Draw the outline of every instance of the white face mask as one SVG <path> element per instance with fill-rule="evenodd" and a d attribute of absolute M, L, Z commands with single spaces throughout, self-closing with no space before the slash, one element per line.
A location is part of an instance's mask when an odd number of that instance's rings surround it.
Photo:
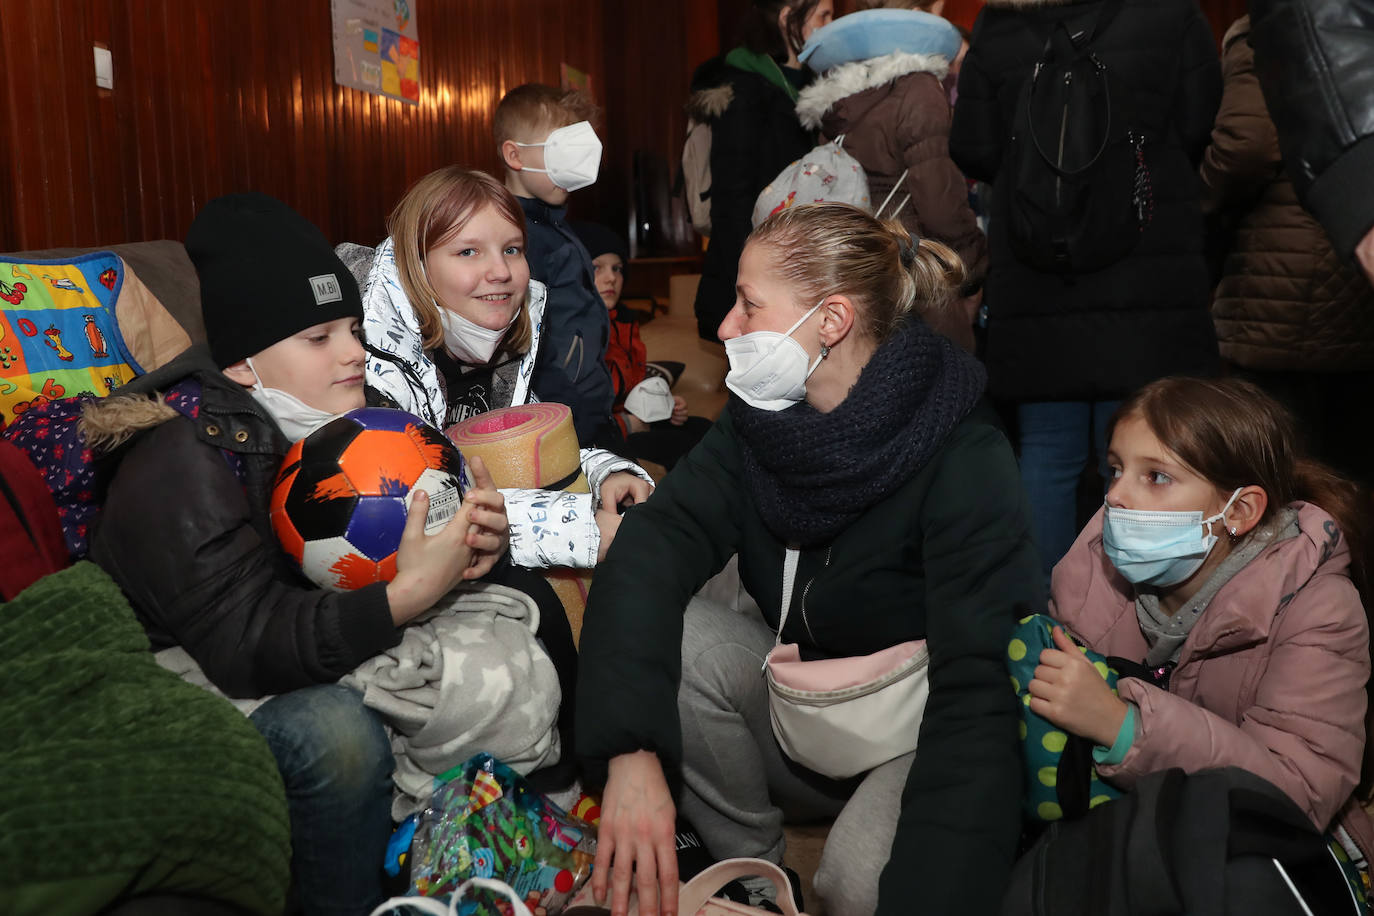
<path fill-rule="evenodd" d="M 559 188 L 571 192 L 590 186 L 597 180 L 602 152 L 602 145 L 593 128 L 587 120 L 553 130 L 543 143 L 515 143 L 522 147 L 544 147 L 545 169 L 525 167 L 524 171 L 548 174 L 552 183 Z"/>
<path fill-rule="evenodd" d="M 808 368 L 808 356 L 804 348 L 790 335 L 820 308 L 823 299 L 784 333 L 772 331 L 754 331 L 724 342 L 730 369 L 725 379 L 727 387 L 751 406 L 761 410 L 778 411 L 791 406 L 806 397 L 805 383 L 828 353 L 826 347 Z"/>
<path fill-rule="evenodd" d="M 519 313 L 518 309 L 506 327 L 498 330 L 491 330 L 473 322 L 454 311 L 437 304 L 443 329 L 445 345 L 451 354 L 462 363 L 469 365 L 485 365 L 490 362 Z"/>
<path fill-rule="evenodd" d="M 251 390 L 251 395 L 276 423 L 287 439 L 293 443 L 305 438 L 316 429 L 342 414 L 334 414 L 308 405 L 295 396 L 283 390 L 264 386 L 249 357 L 246 361 L 255 378 L 255 384 Z"/>

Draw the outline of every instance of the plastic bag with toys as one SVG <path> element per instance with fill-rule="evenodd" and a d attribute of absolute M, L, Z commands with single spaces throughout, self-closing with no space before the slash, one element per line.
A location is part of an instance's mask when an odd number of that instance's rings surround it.
<path fill-rule="evenodd" d="M 410 845 L 411 894 L 430 897 L 449 895 L 470 878 L 491 878 L 507 883 L 535 916 L 555 916 L 589 877 L 596 850 L 595 827 L 565 812 L 530 786 L 521 776 L 488 754 L 479 754 L 437 778 L 433 796 L 418 818 Z M 478 891 L 460 902 L 456 911 L 463 916 L 506 916 L 513 911 L 508 901 Z"/>

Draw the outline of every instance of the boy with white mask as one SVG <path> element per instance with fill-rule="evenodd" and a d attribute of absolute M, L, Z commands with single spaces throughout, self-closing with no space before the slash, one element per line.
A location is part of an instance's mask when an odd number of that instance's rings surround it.
<path fill-rule="evenodd" d="M 545 284 L 548 292 L 545 335 L 534 380 L 534 393 L 542 400 L 566 403 L 572 410 L 580 444 L 616 448 L 620 443 L 619 427 L 612 421 L 613 385 L 604 361 L 609 335 L 609 320 L 596 288 L 591 258 L 566 221 L 568 194 L 593 184 L 597 177 L 602 147 L 590 122 L 596 109 L 584 95 L 539 84 L 525 84 L 509 91 L 497 106 L 494 118 L 494 136 L 505 170 L 505 186 L 517 197 L 525 216 L 528 245 L 526 254 L 532 278 Z"/>
<path fill-rule="evenodd" d="M 506 550 L 505 506 L 479 461 L 472 464 L 475 483 L 454 522 L 430 537 L 423 533 L 427 495 L 416 493 L 400 549 L 396 579 L 341 594 L 315 588 L 294 569 L 271 532 L 268 503 L 278 469 L 289 444 L 333 416 L 363 406 L 362 308 L 356 284 L 317 228 L 281 202 L 260 193 L 214 199 L 199 212 L 186 238 L 187 250 L 199 276 L 208 347 L 195 347 L 86 411 L 82 425 L 109 484 L 89 553 L 125 590 L 155 649 L 181 648 L 192 673 L 239 702 L 273 751 L 286 789 L 292 825 L 293 878 L 306 912 L 352 912 L 382 899 L 380 865 L 390 828 L 392 752 L 381 722 L 354 691 L 334 683 L 361 663 L 400 642 L 402 625 L 428 609 L 457 583 L 485 575 Z"/>

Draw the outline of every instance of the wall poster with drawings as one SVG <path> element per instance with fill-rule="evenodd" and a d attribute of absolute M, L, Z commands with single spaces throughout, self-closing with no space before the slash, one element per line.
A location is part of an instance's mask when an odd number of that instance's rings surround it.
<path fill-rule="evenodd" d="M 335 79 L 338 84 L 381 95 L 411 104 L 418 104 L 420 99 L 419 46 L 415 7 L 419 0 L 331 0 L 335 72 Z"/>

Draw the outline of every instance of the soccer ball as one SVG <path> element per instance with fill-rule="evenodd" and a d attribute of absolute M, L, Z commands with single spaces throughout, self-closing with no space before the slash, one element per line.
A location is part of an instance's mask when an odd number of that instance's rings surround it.
<path fill-rule="evenodd" d="M 396 576 L 396 555 L 406 520 L 410 492 L 418 486 L 431 498 L 424 530 L 430 535 L 441 529 L 458 511 L 468 483 L 461 453 L 444 435 L 407 412 L 381 408 L 359 408 L 333 420 L 291 446 L 275 483 L 270 504 L 271 525 L 283 549 L 314 584 L 335 591 L 350 591 L 378 581 L 390 581 Z"/>

